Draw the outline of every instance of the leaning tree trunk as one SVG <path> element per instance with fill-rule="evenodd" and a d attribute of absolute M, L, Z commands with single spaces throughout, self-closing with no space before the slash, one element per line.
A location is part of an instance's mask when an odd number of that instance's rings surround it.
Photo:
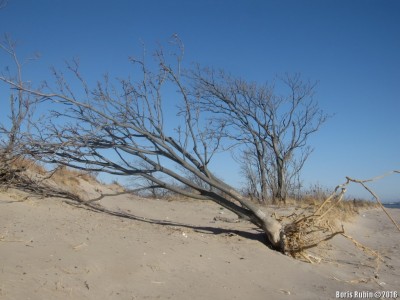
<path fill-rule="evenodd" d="M 224 188 L 228 188 L 228 193 L 234 197 L 238 201 L 239 201 L 243 208 L 221 197 L 223 199 L 222 203 L 215 199 L 210 199 L 223 206 L 226 206 L 223 204 L 229 203 L 229 207 L 225 207 L 240 216 L 238 217 L 243 217 L 245 214 L 245 218 L 257 226 L 265 232 L 267 239 L 275 249 L 283 251 L 283 246 L 281 237 L 282 225 L 274 218 L 270 215 L 264 212 L 260 207 L 260 206 L 252 202 L 244 197 L 234 189 L 225 184 Z M 237 207 L 239 207 L 240 211 L 237 211 Z"/>
<path fill-rule="evenodd" d="M 254 215 L 252 218 L 252 222 L 257 225 L 266 233 L 268 241 L 270 242 L 275 249 L 284 250 L 282 249 L 281 232 L 282 226 L 279 222 L 269 215 L 267 214 L 258 207 L 252 207 L 251 210 Z"/>

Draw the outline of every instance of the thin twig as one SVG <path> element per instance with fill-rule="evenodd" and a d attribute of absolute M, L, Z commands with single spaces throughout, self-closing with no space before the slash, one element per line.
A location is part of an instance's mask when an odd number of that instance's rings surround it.
<path fill-rule="evenodd" d="M 365 185 L 366 182 L 370 182 L 381 179 L 387 176 L 391 175 L 395 173 L 400 173 L 400 171 L 396 170 L 384 174 L 371 179 L 363 180 L 359 180 L 348 177 L 346 177 L 348 181 L 350 181 L 361 184 L 374 198 L 376 200 L 380 207 L 400 232 L 400 227 L 399 225 L 385 208 L 382 203 L 377 194 L 373 192 L 370 188 Z"/>

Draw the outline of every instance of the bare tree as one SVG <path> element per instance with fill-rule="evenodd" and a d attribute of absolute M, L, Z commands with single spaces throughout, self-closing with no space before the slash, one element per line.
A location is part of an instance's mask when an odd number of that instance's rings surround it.
<path fill-rule="evenodd" d="M 68 83 L 63 74 L 54 69 L 55 85 L 47 83 L 43 89 L 32 89 L 4 77 L 0 78 L 14 88 L 40 98 L 54 108 L 49 119 L 36 130 L 36 135 L 30 142 L 29 152 L 45 162 L 56 163 L 79 169 L 125 176 L 140 176 L 152 182 L 159 187 L 196 199 L 213 201 L 263 229 L 269 241 L 274 247 L 283 251 L 281 232 L 282 228 L 281 224 L 240 193 L 214 175 L 209 168 L 209 163 L 219 149 L 222 137 L 202 115 L 200 108 L 191 99 L 184 79 L 180 74 L 180 64 L 183 47 L 179 44 L 180 52 L 175 56 L 177 64 L 168 64 L 162 51 L 157 51 L 154 72 L 144 59 L 129 59 L 137 72 L 133 76 L 136 80 L 129 79 L 110 80 L 107 75 L 94 88 L 90 88 L 79 70 L 77 61 L 68 64 L 69 71 L 73 73 L 81 88 L 77 89 L 75 84 Z M 171 111 L 177 104 L 179 109 L 174 115 Z M 193 180 L 186 175 L 194 176 L 198 180 Z"/>
<path fill-rule="evenodd" d="M 326 120 L 328 116 L 319 109 L 318 105 L 313 99 L 315 84 L 302 81 L 299 74 L 291 76 L 287 75 L 278 81 L 280 85 L 251 83 L 214 70 L 198 68 L 188 76 L 192 77 L 193 93 L 199 106 L 205 111 L 212 113 L 212 118 L 218 126 L 231 126 L 235 129 L 227 131 L 227 136 L 239 145 L 244 144 L 251 150 L 255 157 L 256 164 L 255 169 L 258 171 L 261 201 L 265 201 L 268 197 L 268 186 L 272 189 L 274 199 L 286 201 L 288 186 L 288 179 L 300 171 L 311 150 L 306 145 L 309 135 L 317 131 Z M 294 155 L 301 150 L 301 155 Z M 284 95 L 280 94 L 282 89 Z"/>
<path fill-rule="evenodd" d="M 298 199 L 300 196 L 301 190 L 300 192 L 301 186 L 300 173 L 308 157 L 311 153 L 313 149 L 306 147 L 299 152 L 298 155 L 291 156 L 284 165 L 284 169 L 283 173 L 284 175 L 285 189 L 284 194 L 289 197 L 293 199 Z M 265 166 L 267 166 L 266 175 L 267 173 L 267 184 L 272 196 L 276 195 L 279 190 L 279 182 L 277 176 L 278 172 L 277 170 L 278 166 L 276 162 L 275 155 L 272 151 L 265 159 Z"/>
<path fill-rule="evenodd" d="M 264 202 L 264 198 L 261 194 L 260 172 L 259 165 L 257 159 L 257 157 L 253 151 L 246 147 L 240 152 L 240 157 L 236 159 L 239 162 L 241 170 L 241 174 L 244 180 L 244 184 L 243 191 L 245 195 L 256 201 Z"/>
<path fill-rule="evenodd" d="M 28 139 L 30 128 L 30 121 L 34 112 L 35 106 L 39 100 L 33 94 L 26 93 L 21 89 L 13 89 L 6 105 L 7 100 L 2 104 L 3 112 L 9 112 L 5 120 L 0 121 L 0 182 L 4 179 L 8 178 L 18 171 L 15 168 L 15 161 L 19 159 L 25 154 L 24 150 L 24 146 Z M 16 75 L 12 76 L 8 68 L 1 73 L 1 77 L 14 82 L 19 86 L 27 88 L 29 87 L 28 83 L 24 82 L 22 76 L 22 65 L 17 58 L 15 50 L 15 42 L 11 40 L 7 35 L 4 42 L 0 44 L 0 48 L 13 60 L 15 67 Z M 10 108 L 7 110 L 7 106 Z"/>

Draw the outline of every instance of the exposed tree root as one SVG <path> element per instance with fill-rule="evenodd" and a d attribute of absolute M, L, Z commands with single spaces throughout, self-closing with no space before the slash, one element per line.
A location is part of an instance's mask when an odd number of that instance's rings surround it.
<path fill-rule="evenodd" d="M 378 262 L 383 260 L 379 253 L 371 249 L 357 241 L 353 238 L 345 233 L 343 226 L 339 227 L 335 222 L 334 209 L 343 199 L 348 185 L 353 182 L 360 184 L 371 194 L 388 217 L 400 232 L 400 227 L 387 210 L 383 206 L 378 196 L 370 188 L 366 186 L 366 183 L 376 180 L 395 173 L 400 173 L 400 171 L 393 171 L 387 174 L 367 180 L 359 180 L 346 177 L 346 183 L 337 186 L 332 194 L 320 205 L 311 213 L 304 212 L 299 215 L 293 214 L 287 217 L 288 221 L 281 233 L 281 247 L 284 253 L 298 259 L 312 263 L 319 260 L 306 251 L 312 248 L 315 248 L 323 242 L 327 241 L 339 234 L 351 241 L 357 248 L 365 253 L 369 256 L 375 257 Z"/>

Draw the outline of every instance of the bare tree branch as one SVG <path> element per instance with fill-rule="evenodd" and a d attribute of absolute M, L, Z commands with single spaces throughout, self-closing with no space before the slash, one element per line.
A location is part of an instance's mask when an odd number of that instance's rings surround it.
<path fill-rule="evenodd" d="M 0 120 L 0 184 L 6 184 L 12 180 L 21 170 L 17 165 L 17 161 L 21 160 L 26 153 L 24 146 L 29 138 L 33 114 L 36 106 L 39 100 L 31 94 L 27 93 L 20 89 L 12 89 L 10 93 L 7 120 Z M 6 68 L 4 72 L 0 74 L 0 79 L 4 81 L 11 81 L 17 84 L 18 86 L 29 87 L 29 84 L 23 80 L 22 69 L 23 64 L 33 59 L 29 59 L 23 63 L 19 61 L 15 51 L 16 43 L 9 36 L 5 35 L 4 40 L 0 45 L 0 49 L 10 57 L 15 67 L 15 76 L 10 75 L 10 69 Z M 5 103 L 1 106 L 7 111 L 7 106 Z"/>
<path fill-rule="evenodd" d="M 202 110 L 213 114 L 212 118 L 218 124 L 223 124 L 235 129 L 227 132 L 226 136 L 238 144 L 244 144 L 251 148 L 256 158 L 261 197 L 264 202 L 267 198 L 268 176 L 273 178 L 275 183 L 273 197 L 285 201 L 289 184 L 288 180 L 298 174 L 312 150 L 306 147 L 308 137 L 313 133 L 319 130 L 320 126 L 327 120 L 327 116 L 319 108 L 317 104 L 313 99 L 313 95 L 316 84 L 302 81 L 299 74 L 283 76 L 279 81 L 287 91 L 286 95 L 280 96 L 274 83 L 261 85 L 254 83 L 249 83 L 241 79 L 235 78 L 222 72 L 208 69 L 201 69 L 199 67 L 188 75 L 193 80 L 193 93 L 196 97 L 196 101 Z M 297 161 L 295 155 L 298 150 L 304 151 Z"/>
<path fill-rule="evenodd" d="M 80 83 L 80 88 L 67 82 L 66 77 L 61 71 L 53 70 L 55 84 L 46 83 L 42 89 L 35 89 L 3 76 L 1 80 L 20 92 L 27 93 L 43 101 L 53 109 L 48 118 L 37 127 L 26 148 L 31 155 L 47 163 L 54 163 L 80 169 L 126 176 L 139 176 L 159 187 L 190 197 L 201 200 L 211 200 L 232 211 L 242 218 L 251 221 L 265 231 L 270 242 L 276 248 L 280 248 L 280 224 L 233 188 L 215 176 L 209 169 L 209 164 L 215 153 L 220 150 L 222 131 L 215 131 L 214 124 L 203 116 L 200 108 L 192 98 L 187 87 L 186 77 L 182 77 L 180 73 L 181 54 L 177 54 L 177 65 L 170 64 L 161 50 L 154 54 L 156 68 L 150 69 L 144 59 L 130 59 L 135 72 L 135 82 L 130 78 L 111 80 L 106 75 L 94 88 L 90 88 L 81 74 L 77 60 L 67 64 L 67 69 Z M 173 111 L 173 107 L 179 107 L 178 111 Z"/>

